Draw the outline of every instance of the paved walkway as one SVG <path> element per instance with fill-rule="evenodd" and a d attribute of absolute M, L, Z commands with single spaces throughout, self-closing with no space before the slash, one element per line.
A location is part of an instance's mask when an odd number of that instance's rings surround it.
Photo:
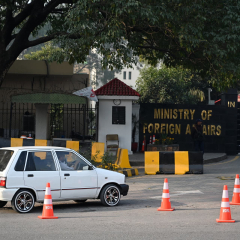
<path fill-rule="evenodd" d="M 206 164 L 221 161 L 227 158 L 227 155 L 224 153 L 205 153 L 203 157 L 204 157 L 204 164 Z M 131 155 L 129 155 L 129 159 L 131 166 L 144 166 L 144 154 L 142 153 L 135 153 Z"/>

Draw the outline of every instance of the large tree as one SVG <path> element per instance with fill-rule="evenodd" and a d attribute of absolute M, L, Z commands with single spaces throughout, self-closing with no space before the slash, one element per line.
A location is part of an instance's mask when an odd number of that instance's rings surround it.
<path fill-rule="evenodd" d="M 157 103 L 180 104 L 196 104 L 201 101 L 205 100 L 205 94 L 207 93 L 208 81 L 202 79 L 200 75 L 182 67 L 169 67 L 163 66 L 160 68 L 156 68 L 152 66 L 146 66 L 140 71 L 140 75 L 136 83 L 137 91 L 140 93 L 141 97 L 140 101 L 144 103 Z"/>
<path fill-rule="evenodd" d="M 91 49 L 96 49 L 104 56 L 102 63 L 104 67 L 119 68 L 124 64 L 128 64 L 135 61 L 134 56 L 144 55 L 147 60 L 154 64 L 160 59 L 164 59 L 164 63 L 168 66 L 184 65 L 184 67 L 201 70 L 203 74 L 215 75 L 221 83 L 231 84 L 231 80 L 238 76 L 240 59 L 240 37 L 239 33 L 240 25 L 240 2 L 235 0 L 120 0 L 1 0 L 0 11 L 0 86 L 10 66 L 24 49 L 55 39 L 57 44 L 63 49 L 67 60 L 71 62 L 83 62 Z M 30 40 L 32 35 L 36 35 L 41 27 L 49 25 L 49 30 L 46 35 Z M 63 58 L 59 56 L 59 62 Z"/>

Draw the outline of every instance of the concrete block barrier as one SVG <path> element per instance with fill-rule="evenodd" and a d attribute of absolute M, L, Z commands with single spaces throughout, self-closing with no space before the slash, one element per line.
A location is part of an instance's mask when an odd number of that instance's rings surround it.
<path fill-rule="evenodd" d="M 139 173 L 138 174 L 138 169 L 134 168 L 130 169 L 120 170 L 118 170 L 118 172 L 123 174 L 127 177 L 137 176 Z"/>
<path fill-rule="evenodd" d="M 145 155 L 145 174 L 176 174 L 180 175 L 189 173 L 194 174 L 202 174 L 203 172 L 203 154 L 200 152 L 177 151 L 173 152 L 155 152 L 151 151 L 147 152 L 146 150 Z"/>

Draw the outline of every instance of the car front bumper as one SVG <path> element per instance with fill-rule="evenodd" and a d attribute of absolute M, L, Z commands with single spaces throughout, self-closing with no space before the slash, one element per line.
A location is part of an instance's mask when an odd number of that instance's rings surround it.
<path fill-rule="evenodd" d="M 126 196 L 128 194 L 129 186 L 130 185 L 124 184 L 120 184 L 121 190 L 121 195 Z"/>

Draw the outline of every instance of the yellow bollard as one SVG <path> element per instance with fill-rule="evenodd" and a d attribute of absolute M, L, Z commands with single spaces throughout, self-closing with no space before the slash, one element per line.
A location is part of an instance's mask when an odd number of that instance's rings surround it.
<path fill-rule="evenodd" d="M 35 139 L 35 146 L 47 146 L 47 140 Z"/>
<path fill-rule="evenodd" d="M 23 138 L 11 138 L 11 147 L 16 147 L 23 146 Z"/>
<path fill-rule="evenodd" d="M 130 162 L 129 161 L 128 150 L 126 149 L 121 149 L 120 154 L 119 164 L 116 164 L 121 168 L 131 168 Z"/>
<path fill-rule="evenodd" d="M 159 152 L 153 151 L 145 151 L 145 174 L 154 175 L 160 170 L 160 161 L 159 156 L 160 156 Z"/>
<path fill-rule="evenodd" d="M 67 141 L 66 144 L 66 148 L 68 148 L 72 149 L 76 151 L 79 151 L 79 141 Z"/>
<path fill-rule="evenodd" d="M 104 143 L 99 142 L 96 142 L 92 143 L 92 149 L 91 154 L 93 160 L 94 157 L 95 162 L 102 162 L 102 157 L 104 154 Z"/>
<path fill-rule="evenodd" d="M 176 151 L 174 152 L 175 156 L 175 174 L 180 175 L 182 175 L 189 171 L 189 159 L 188 152 L 186 151 Z"/>

